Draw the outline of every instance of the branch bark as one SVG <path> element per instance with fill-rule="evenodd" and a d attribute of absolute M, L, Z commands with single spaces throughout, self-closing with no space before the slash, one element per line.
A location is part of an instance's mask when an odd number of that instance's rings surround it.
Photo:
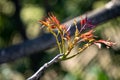
<path fill-rule="evenodd" d="M 39 69 L 37 72 L 27 79 L 28 80 L 38 80 L 38 78 L 40 78 L 46 69 L 55 63 L 59 61 L 59 59 L 62 55 L 63 54 L 59 54 L 56 56 L 50 61 L 46 63 L 41 67 Z"/>
<path fill-rule="evenodd" d="M 50 34 L 45 34 L 33 40 L 30 40 L 26 41 L 23 43 L 16 45 L 11 46 L 3 49 L 0 49 L 0 64 L 11 61 L 18 59 L 22 57 L 30 55 L 35 53 L 36 52 L 42 51 L 54 46 L 56 43 L 54 37 Z M 117 17 L 120 16 L 120 1 L 118 0 L 113 1 L 115 0 L 112 1 L 108 3 L 102 8 L 96 10 L 90 11 L 92 12 L 87 13 L 87 18 L 88 16 L 88 19 L 92 21 L 92 24 L 97 25 L 103 23 L 104 23 L 104 22 Z M 80 23 L 79 25 L 80 20 L 80 16 L 78 16 L 78 17 L 72 19 L 68 21 L 67 21 L 64 23 L 62 24 L 67 24 L 71 25 L 72 29 L 71 27 L 71 35 L 73 34 L 75 30 L 73 22 L 74 19 L 76 20 L 78 24 L 77 24 L 79 27 Z M 84 15 L 82 16 L 85 16 L 86 14 Z"/>

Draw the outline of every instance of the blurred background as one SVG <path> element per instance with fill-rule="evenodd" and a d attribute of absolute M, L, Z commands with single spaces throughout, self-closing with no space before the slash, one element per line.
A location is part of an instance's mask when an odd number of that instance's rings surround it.
<path fill-rule="evenodd" d="M 47 15 L 49 12 L 53 12 L 61 22 L 63 22 L 70 19 L 83 14 L 92 10 L 102 7 L 108 2 L 111 0 L 0 0 L 0 49 L 5 48 L 10 46 L 13 45 L 21 43 L 27 40 L 34 39 L 43 34 L 44 32 L 40 30 L 40 25 L 37 21 L 44 19 Z M 83 53 L 76 57 L 66 61 L 63 61 L 52 66 L 47 70 L 41 79 L 42 80 L 120 80 L 120 28 L 120 17 L 119 17 L 106 22 L 104 22 L 95 28 L 96 30 L 96 35 L 103 39 L 108 39 L 109 37 L 111 41 L 118 43 L 110 49 L 106 49 L 104 46 L 102 49 L 98 49 L 95 45 L 93 45 L 84 51 Z M 56 48 L 53 48 L 46 51 L 36 53 L 31 55 L 27 57 L 22 58 L 12 62 L 6 63 L 0 65 L 0 80 L 24 80 L 30 76 L 41 66 L 46 62 L 47 62 L 53 58 L 58 52 Z M 74 53 L 76 52 L 76 48 L 73 52 Z"/>

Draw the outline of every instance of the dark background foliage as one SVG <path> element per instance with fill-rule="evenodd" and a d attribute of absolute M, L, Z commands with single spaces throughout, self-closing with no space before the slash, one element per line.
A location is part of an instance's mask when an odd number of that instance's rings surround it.
<path fill-rule="evenodd" d="M 97 8 L 102 7 L 108 2 L 111 0 L 0 0 L 0 49 L 4 48 L 24 42 L 24 41 L 34 39 L 46 32 L 40 30 L 40 25 L 37 21 L 44 19 L 47 15 L 49 12 L 53 12 L 61 22 L 63 22 L 70 19 L 88 12 Z M 69 63 L 58 63 L 52 66 L 45 73 L 42 79 L 43 80 L 110 80 L 110 78 L 117 79 L 120 78 L 119 72 L 118 74 L 111 75 L 107 69 L 106 70 L 107 66 L 101 66 L 103 63 L 99 60 L 102 60 L 101 54 L 100 56 L 95 57 L 95 59 L 91 61 L 88 60 L 90 63 L 86 66 L 79 68 L 80 71 L 75 72 L 74 68 L 81 64 L 82 62 L 78 61 L 72 62 L 68 64 Z M 46 62 L 53 58 L 57 53 L 58 52 L 56 48 L 52 48 L 52 49 L 45 51 L 36 53 L 26 57 L 17 60 L 12 62 L 6 63 L 0 65 L 0 80 L 24 80 L 31 75 L 41 66 Z M 110 62 L 109 67 L 107 67 L 114 70 L 112 71 L 120 70 L 119 67 L 113 66 L 115 65 L 119 63 L 118 57 L 119 59 L 119 55 L 120 44 L 119 39 L 120 41 L 120 32 L 119 34 L 120 26 L 120 19 L 119 17 L 117 18 L 109 21 L 99 25 L 96 29 L 96 34 L 100 36 L 102 38 L 107 39 L 110 37 L 113 41 L 117 42 L 117 46 L 116 46 L 111 49 L 107 50 L 107 52 L 103 55 L 105 58 L 106 62 L 104 62 L 104 65 L 106 64 L 107 65 L 107 61 Z M 76 66 L 73 68 L 69 67 L 68 65 L 72 66 L 72 65 Z M 92 47 L 91 49 L 94 51 L 90 53 L 91 54 L 95 52 Z M 113 65 L 111 62 L 113 61 L 116 63 Z M 111 55 L 107 54 L 108 53 L 112 54 Z M 115 75 L 117 75 L 117 78 L 116 77 Z M 70 62 L 69 59 L 68 62 Z M 83 62 L 83 63 L 87 63 L 85 62 Z M 104 51 L 106 50 L 101 50 Z M 77 64 L 72 64 L 75 63 Z"/>

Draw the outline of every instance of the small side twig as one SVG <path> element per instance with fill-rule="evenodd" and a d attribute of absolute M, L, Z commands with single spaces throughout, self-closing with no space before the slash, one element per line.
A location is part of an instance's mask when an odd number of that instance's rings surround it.
<path fill-rule="evenodd" d="M 39 69 L 37 72 L 27 79 L 28 80 L 38 80 L 38 78 L 40 78 L 46 69 L 55 63 L 59 61 L 59 58 L 64 54 L 58 54 L 58 55 L 53 58 L 53 59 L 46 63 L 41 67 Z"/>

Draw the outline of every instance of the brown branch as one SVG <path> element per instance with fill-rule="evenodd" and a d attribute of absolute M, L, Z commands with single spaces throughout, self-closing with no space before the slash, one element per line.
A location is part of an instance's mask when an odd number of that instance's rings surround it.
<path fill-rule="evenodd" d="M 16 45 L 11 46 L 7 48 L 3 49 L 0 50 L 0 64 L 14 60 L 15 60 L 22 57 L 33 54 L 33 53 L 45 50 L 49 48 L 54 46 L 56 43 L 54 37 L 50 34 L 45 34 L 33 40 L 30 40 L 26 41 L 23 43 Z M 91 20 L 94 25 L 97 25 L 104 22 L 117 17 L 120 16 L 120 1 L 118 0 L 114 1 L 112 1 L 108 3 L 102 8 L 96 10 L 90 11 L 92 12 L 87 13 L 88 19 Z M 81 25 L 79 24 L 80 20 L 80 17 L 79 16 L 77 17 L 71 20 L 67 21 L 64 23 L 62 24 L 67 24 L 72 25 L 71 32 L 72 35 L 74 33 L 75 29 L 73 26 L 74 25 L 73 22 L 74 19 L 77 21 L 78 25 Z"/>

